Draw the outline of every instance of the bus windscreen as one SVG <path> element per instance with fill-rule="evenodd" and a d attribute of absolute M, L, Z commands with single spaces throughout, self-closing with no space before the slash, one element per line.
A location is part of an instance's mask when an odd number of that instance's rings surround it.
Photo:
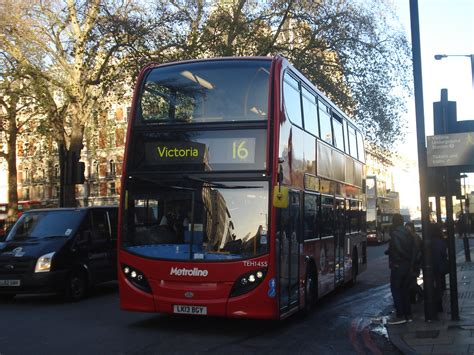
<path fill-rule="evenodd" d="M 138 116 L 142 120 L 136 120 L 135 124 L 152 123 L 182 123 L 268 120 L 268 105 L 269 73 L 271 61 L 267 60 L 225 60 L 223 61 L 209 61 L 163 66 L 152 69 L 147 76 L 142 89 Z"/>
<path fill-rule="evenodd" d="M 151 191 L 140 186 L 127 192 L 127 205 L 124 218 L 122 248 L 135 254 L 156 259 L 183 260 L 230 261 L 253 257 L 268 252 L 269 243 L 267 235 L 268 225 L 268 183 L 264 181 L 258 182 L 240 181 L 238 182 L 222 182 L 194 183 L 188 186 L 177 186 L 171 182 L 161 183 Z"/>

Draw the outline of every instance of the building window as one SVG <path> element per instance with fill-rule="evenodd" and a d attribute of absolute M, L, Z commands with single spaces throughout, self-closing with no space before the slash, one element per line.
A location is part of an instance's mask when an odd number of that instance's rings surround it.
<path fill-rule="evenodd" d="M 109 163 L 109 169 L 110 177 L 115 177 L 116 173 L 116 166 L 114 161 L 112 160 L 110 160 Z"/>
<path fill-rule="evenodd" d="M 98 161 L 94 161 L 93 164 L 93 169 L 92 178 L 94 179 L 98 179 L 99 177 L 99 165 Z"/>
<path fill-rule="evenodd" d="M 54 178 L 55 180 L 59 180 L 60 172 L 59 166 L 57 163 L 54 167 Z"/>
<path fill-rule="evenodd" d="M 109 185 L 109 196 L 114 196 L 116 193 L 115 186 L 115 182 L 111 182 Z"/>
<path fill-rule="evenodd" d="M 90 191 L 90 195 L 93 196 L 98 196 L 99 194 L 99 185 L 94 183 L 90 185 L 91 190 Z"/>

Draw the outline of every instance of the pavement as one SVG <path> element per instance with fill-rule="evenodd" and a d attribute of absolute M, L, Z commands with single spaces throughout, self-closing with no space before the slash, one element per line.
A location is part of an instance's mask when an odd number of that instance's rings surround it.
<path fill-rule="evenodd" d="M 472 262 L 465 262 L 464 250 L 458 251 L 456 260 L 457 266 L 459 321 L 451 320 L 449 280 L 449 275 L 446 276 L 447 288 L 443 297 L 443 306 L 444 312 L 438 313 L 438 320 L 426 322 L 424 314 L 424 304 L 420 303 L 412 306 L 413 316 L 413 322 L 397 325 L 391 325 L 385 324 L 388 332 L 390 342 L 404 354 L 474 354 L 474 241 L 471 234 L 470 243 L 471 258 Z"/>

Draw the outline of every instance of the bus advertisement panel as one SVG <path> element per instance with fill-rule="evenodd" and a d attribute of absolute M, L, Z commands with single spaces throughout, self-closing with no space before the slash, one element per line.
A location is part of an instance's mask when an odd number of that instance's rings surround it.
<path fill-rule="evenodd" d="M 278 57 L 222 58 L 146 66 L 138 77 L 128 130 L 120 206 L 119 235 L 119 267 L 120 303 L 123 310 L 217 316 L 281 319 L 301 309 L 309 309 L 319 297 L 348 282 L 355 282 L 357 275 L 366 268 L 365 199 L 362 189 L 364 156 L 362 136 L 354 124 L 283 58 Z M 319 131 L 320 120 L 327 120 L 336 133 L 322 140 Z M 272 201 L 277 193 L 284 203 L 277 206 Z M 318 114 L 318 105 L 325 105 L 325 113 Z M 318 151 L 324 151 L 326 155 L 316 159 Z M 299 103 L 299 111 L 292 106 L 296 99 Z"/>

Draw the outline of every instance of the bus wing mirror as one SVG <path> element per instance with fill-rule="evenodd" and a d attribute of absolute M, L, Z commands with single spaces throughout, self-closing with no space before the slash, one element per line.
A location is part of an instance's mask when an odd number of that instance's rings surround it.
<path fill-rule="evenodd" d="M 276 208 L 287 208 L 289 204 L 289 198 L 288 187 L 279 185 L 281 186 L 275 186 L 273 192 L 273 206 Z"/>
<path fill-rule="evenodd" d="M 279 166 L 279 170 L 277 176 L 277 181 L 278 185 L 274 187 L 273 194 L 273 206 L 276 208 L 287 208 L 289 203 L 289 199 L 288 188 L 284 186 L 282 186 L 283 178 L 283 169 L 282 164 L 284 161 L 283 157 L 278 159 Z"/>

